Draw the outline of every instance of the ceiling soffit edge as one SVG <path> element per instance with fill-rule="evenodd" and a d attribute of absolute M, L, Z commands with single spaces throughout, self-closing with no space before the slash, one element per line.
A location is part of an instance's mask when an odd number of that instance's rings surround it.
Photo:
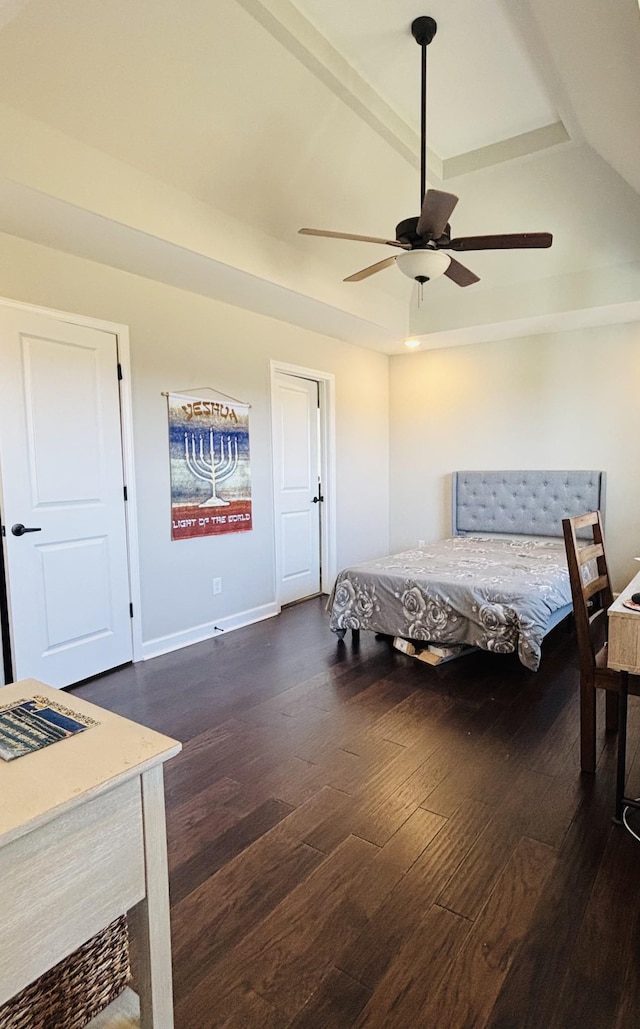
<path fill-rule="evenodd" d="M 459 176 L 539 153 L 543 151 L 573 142 L 563 123 L 559 121 L 462 154 L 443 160 L 442 182 Z"/>
<path fill-rule="evenodd" d="M 506 16 L 531 56 L 535 65 L 566 130 L 573 141 L 584 142 L 584 135 L 580 122 L 572 104 L 561 74 L 551 55 L 541 27 L 531 8 L 531 0 L 498 0 Z"/>
<path fill-rule="evenodd" d="M 238 4 L 257 21 L 283 46 L 394 149 L 416 169 L 420 169 L 420 136 L 383 99 L 289 0 L 237 0 Z M 430 149 L 427 155 L 428 170 L 442 182 L 442 160 Z"/>
<path fill-rule="evenodd" d="M 421 347 L 409 353 L 399 350 L 395 356 L 413 356 L 418 353 L 432 350 L 531 337 L 538 335 L 551 335 L 612 325 L 640 323 L 640 301 L 628 301 L 623 303 L 564 311 L 551 314 L 530 315 L 524 318 L 468 326 L 455 329 L 411 334 L 421 342 Z"/>
<path fill-rule="evenodd" d="M 180 242 L 61 199 L 0 176 L 0 236 L 14 237 L 37 245 L 170 286 L 307 329 L 364 348 L 388 353 L 407 332 L 401 330 L 405 313 L 402 308 L 383 308 L 372 305 L 340 306 L 338 295 L 312 295 L 304 290 L 303 284 L 271 280 L 258 272 L 242 268 Z"/>

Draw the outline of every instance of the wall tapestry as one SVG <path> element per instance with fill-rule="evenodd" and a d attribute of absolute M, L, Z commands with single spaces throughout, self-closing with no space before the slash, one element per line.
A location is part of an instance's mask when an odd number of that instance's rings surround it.
<path fill-rule="evenodd" d="M 167 393 L 169 425 L 171 501 L 171 540 L 252 530 L 252 521 L 249 436 L 249 406 L 240 403 L 204 399 L 176 393 Z"/>

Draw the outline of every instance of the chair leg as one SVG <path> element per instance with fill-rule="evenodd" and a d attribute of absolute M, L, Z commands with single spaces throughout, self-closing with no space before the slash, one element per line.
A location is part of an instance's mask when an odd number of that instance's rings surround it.
<path fill-rule="evenodd" d="M 595 774 L 596 730 L 596 704 L 595 689 L 592 683 L 581 678 L 580 689 L 580 737 L 581 759 L 581 771 L 591 774 Z"/>
<path fill-rule="evenodd" d="M 618 729 L 619 698 L 616 692 L 606 689 L 606 728 L 607 732 L 616 732 Z"/>

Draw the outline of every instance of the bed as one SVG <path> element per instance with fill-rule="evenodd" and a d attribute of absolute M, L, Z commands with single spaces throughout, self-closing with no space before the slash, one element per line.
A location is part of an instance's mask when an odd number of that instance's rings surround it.
<path fill-rule="evenodd" d="M 327 605 L 331 629 L 342 639 L 349 628 L 357 633 L 360 629 L 440 647 L 456 653 L 458 648 L 475 647 L 501 654 L 516 653 L 523 666 L 534 671 L 539 667 L 542 642 L 547 633 L 572 611 L 571 594 L 562 530 L 562 518 L 598 509 L 604 517 L 606 475 L 602 471 L 464 471 L 452 473 L 452 508 L 453 536 L 429 544 L 342 570 L 337 578 Z"/>

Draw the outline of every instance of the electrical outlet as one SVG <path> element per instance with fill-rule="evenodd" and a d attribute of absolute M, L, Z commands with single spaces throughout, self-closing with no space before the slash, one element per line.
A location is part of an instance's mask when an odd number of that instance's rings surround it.
<path fill-rule="evenodd" d="M 221 594 L 223 589 L 222 584 L 222 577 L 214 577 L 213 580 L 213 594 L 217 595 Z"/>
<path fill-rule="evenodd" d="M 418 547 L 422 548 L 423 547 L 425 546 L 425 540 L 421 539 L 419 539 L 418 542 Z"/>

